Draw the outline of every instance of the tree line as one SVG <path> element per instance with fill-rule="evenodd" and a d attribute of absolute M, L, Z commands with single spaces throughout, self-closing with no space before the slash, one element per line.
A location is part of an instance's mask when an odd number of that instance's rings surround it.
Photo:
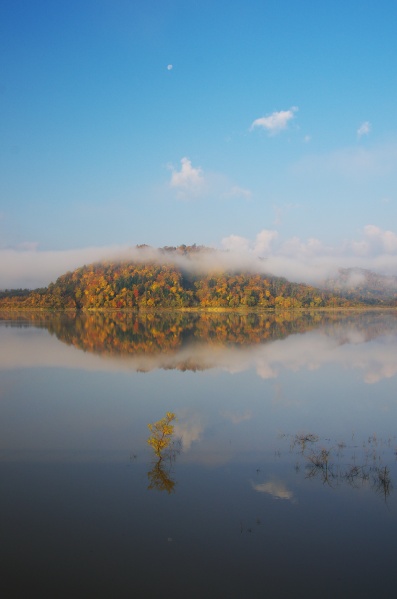
<path fill-rule="evenodd" d="M 334 293 L 308 285 L 289 282 L 284 278 L 261 274 L 224 272 L 205 274 L 195 274 L 184 271 L 172 264 L 159 264 L 155 262 L 103 262 L 84 266 L 61 276 L 46 288 L 30 291 L 4 292 L 0 298 L 0 308 L 79 310 L 110 309 L 118 310 L 172 308 L 239 308 L 288 309 L 334 307 L 348 307 L 360 303 L 340 296 Z"/>

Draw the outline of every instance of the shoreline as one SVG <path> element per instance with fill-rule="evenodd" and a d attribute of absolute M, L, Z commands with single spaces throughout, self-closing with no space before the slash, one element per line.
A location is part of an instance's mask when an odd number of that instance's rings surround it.
<path fill-rule="evenodd" d="M 176 308 L 166 307 L 129 309 L 123 308 L 94 308 L 84 309 L 66 308 L 58 309 L 54 308 L 4 307 L 0 307 L 0 313 L 11 312 L 24 313 L 22 312 L 37 313 L 70 314 L 97 314 L 106 313 L 139 314 L 176 313 L 220 313 L 231 314 L 235 313 L 242 314 L 271 314 L 294 313 L 298 314 L 303 313 L 333 312 L 358 312 L 381 311 L 397 311 L 397 306 L 366 306 L 354 306 L 344 307 L 340 306 L 332 307 L 284 308 L 239 307 L 235 308 L 221 307 L 183 307 Z"/>

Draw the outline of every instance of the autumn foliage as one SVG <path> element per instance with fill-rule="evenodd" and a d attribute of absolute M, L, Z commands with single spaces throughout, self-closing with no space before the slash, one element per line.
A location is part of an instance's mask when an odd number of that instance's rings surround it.
<path fill-rule="evenodd" d="M 47 288 L 18 294 L 4 293 L 0 300 L 0 308 L 74 310 L 142 310 L 196 308 L 238 308 L 249 309 L 253 308 L 283 310 L 325 307 L 346 307 L 353 303 L 331 292 L 318 289 L 308 285 L 292 283 L 283 278 L 262 274 L 227 272 L 216 272 L 201 274 L 184 271 L 173 264 L 167 263 L 161 264 L 154 262 L 138 262 L 98 263 L 82 267 L 61 276 Z"/>
<path fill-rule="evenodd" d="M 165 417 L 158 421 L 152 424 L 148 424 L 148 427 L 151 434 L 147 441 L 152 448 L 155 454 L 158 458 L 162 458 L 164 456 L 164 452 L 168 449 L 172 441 L 174 430 L 174 426 L 171 422 L 175 422 L 176 418 L 175 414 L 171 412 L 167 412 Z"/>

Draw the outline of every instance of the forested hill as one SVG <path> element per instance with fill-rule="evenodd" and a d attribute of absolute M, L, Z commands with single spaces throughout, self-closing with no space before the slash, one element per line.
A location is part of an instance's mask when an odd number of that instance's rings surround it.
<path fill-rule="evenodd" d="M 329 291 L 323 291 L 307 285 L 292 283 L 282 278 L 260 274 L 223 272 L 208 274 L 193 274 L 185 271 L 172 264 L 161 264 L 149 261 L 145 263 L 137 262 L 100 263 L 84 266 L 61 276 L 46 288 L 29 292 L 15 293 L 3 293 L 0 299 L 0 308 L 81 309 L 85 310 L 96 309 L 216 308 L 228 308 L 251 307 L 278 309 L 329 307 L 346 307 L 358 304 Z"/>

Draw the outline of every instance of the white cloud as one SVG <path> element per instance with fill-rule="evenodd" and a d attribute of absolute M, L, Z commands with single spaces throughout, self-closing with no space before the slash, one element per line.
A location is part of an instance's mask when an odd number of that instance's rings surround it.
<path fill-rule="evenodd" d="M 236 235 L 231 235 L 222 239 L 221 243 L 223 248 L 230 251 L 244 252 L 248 252 L 250 249 L 250 241 L 243 237 Z"/>
<path fill-rule="evenodd" d="M 173 69 L 173 65 L 172 64 L 168 64 L 167 66 L 167 70 L 169 70 L 169 71 Z"/>
<path fill-rule="evenodd" d="M 252 271 L 263 272 L 285 277 L 292 281 L 320 284 L 327 278 L 335 274 L 339 268 L 351 268 L 356 267 L 372 270 L 381 274 L 397 276 L 397 234 L 389 230 L 384 230 L 374 225 L 367 225 L 363 230 L 359 238 L 345 242 L 338 246 L 325 245 L 321 240 L 314 238 L 302 239 L 298 237 L 293 237 L 284 241 L 279 240 L 278 231 L 264 229 L 252 240 L 236 235 L 232 235 L 222 239 L 221 246 L 228 251 L 229 260 Z"/>
<path fill-rule="evenodd" d="M 397 235 L 393 232 L 389 230 L 384 231 L 378 227 L 373 225 L 367 225 L 364 229 L 364 234 L 367 239 L 372 245 L 376 244 L 385 252 L 389 254 L 397 253 Z"/>
<path fill-rule="evenodd" d="M 246 252 L 254 256 L 263 256 L 269 252 L 273 241 L 278 237 L 277 231 L 264 229 L 258 234 L 253 242 L 243 237 L 236 235 L 231 235 L 225 238 L 223 238 L 221 243 L 223 248 L 232 252 Z"/>
<path fill-rule="evenodd" d="M 251 125 L 250 130 L 257 128 L 263 128 L 268 131 L 272 136 L 287 128 L 288 122 L 294 118 L 294 113 L 299 110 L 297 107 L 292 107 L 290 110 L 274 112 L 270 115 L 256 119 Z"/>
<path fill-rule="evenodd" d="M 359 139 L 360 138 L 364 135 L 368 135 L 371 130 L 371 125 L 369 121 L 364 121 L 360 126 L 357 131 L 357 135 Z"/>
<path fill-rule="evenodd" d="M 277 239 L 278 235 L 277 231 L 264 229 L 264 230 L 257 234 L 254 245 L 253 250 L 254 254 L 261 256 L 266 255 L 271 249 L 272 242 Z"/>
<path fill-rule="evenodd" d="M 179 171 L 172 166 L 168 167 L 172 171 L 171 180 L 169 184 L 171 188 L 176 190 L 178 198 L 185 199 L 202 198 L 200 199 L 211 198 L 223 199 L 236 198 L 248 199 L 252 196 L 250 190 L 239 186 L 230 181 L 228 177 L 220 173 L 214 172 L 208 172 L 204 173 L 202 167 L 194 167 L 190 159 L 186 157 L 181 159 L 181 167 Z"/>
<path fill-rule="evenodd" d="M 172 170 L 170 186 L 178 190 L 180 197 L 196 196 L 203 189 L 204 183 L 204 177 L 201 167 L 193 167 L 189 158 L 185 157 L 181 159 L 181 167 L 180 171 Z"/>
<path fill-rule="evenodd" d="M 227 197 L 241 197 L 246 199 L 250 199 L 252 195 L 251 191 L 248 189 L 243 188 L 238 186 L 232 186 L 224 195 Z"/>
<path fill-rule="evenodd" d="M 353 253 L 357 256 L 365 258 L 375 254 L 383 253 L 388 248 L 392 247 L 392 245 L 394 234 L 389 231 L 383 231 L 379 228 L 373 225 L 368 225 L 364 228 L 362 240 L 352 242 L 351 246 Z"/>

